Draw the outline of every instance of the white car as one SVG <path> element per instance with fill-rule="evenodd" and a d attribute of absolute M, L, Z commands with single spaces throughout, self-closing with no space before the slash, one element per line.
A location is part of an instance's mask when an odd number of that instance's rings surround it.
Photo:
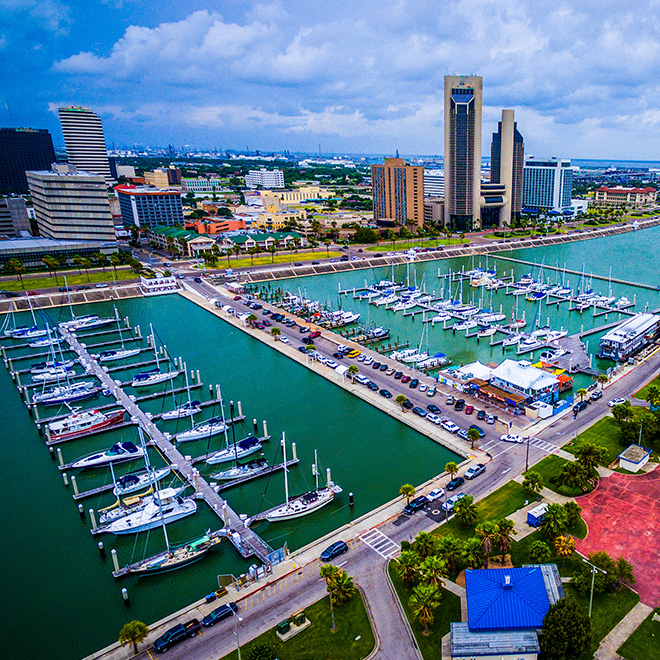
<path fill-rule="evenodd" d="M 364 362 L 366 358 L 366 355 L 364 354 L 360 354 L 357 358 L 358 361 L 360 362 Z"/>
<path fill-rule="evenodd" d="M 426 392 L 428 388 L 428 387 L 426 384 L 422 383 L 419 386 L 419 392 Z"/>
<path fill-rule="evenodd" d="M 327 359 L 325 363 L 328 367 L 335 369 L 340 365 L 335 361 L 330 359 Z"/>
<path fill-rule="evenodd" d="M 454 508 L 455 504 L 461 499 L 466 496 L 466 493 L 459 493 L 459 494 L 451 496 L 446 502 L 442 504 L 442 509 L 447 512 L 451 512 Z"/>
<path fill-rule="evenodd" d="M 438 488 L 433 490 L 429 493 L 426 496 L 429 501 L 434 501 L 443 497 L 445 493 L 444 489 L 442 488 Z"/>
<path fill-rule="evenodd" d="M 608 404 L 609 407 L 612 408 L 617 405 L 621 405 L 625 403 L 627 399 L 621 398 L 616 398 L 614 399 L 609 401 Z"/>
<path fill-rule="evenodd" d="M 371 365 L 374 361 L 373 357 L 369 356 L 365 358 L 364 362 L 365 366 L 370 365 Z"/>
<path fill-rule="evenodd" d="M 501 441 L 516 443 L 524 443 L 524 439 L 522 436 L 513 434 L 506 434 L 499 437 Z"/>
<path fill-rule="evenodd" d="M 442 419 L 439 415 L 432 413 L 428 413 L 426 417 L 427 420 L 437 425 L 439 425 L 442 423 Z"/>
<path fill-rule="evenodd" d="M 431 386 L 426 393 L 428 397 L 432 397 L 435 396 L 436 392 L 436 388 L 435 385 L 433 386 Z"/>
<path fill-rule="evenodd" d="M 450 421 L 445 421 L 443 422 L 442 423 L 442 428 L 451 433 L 457 433 L 460 429 L 460 427 L 454 423 Z"/>
<path fill-rule="evenodd" d="M 340 353 L 348 352 L 351 350 L 348 346 L 340 344 L 337 347 L 337 352 L 342 352 Z"/>
<path fill-rule="evenodd" d="M 356 374 L 355 379 L 358 383 L 363 384 L 365 384 L 370 381 L 367 377 L 362 374 Z"/>
<path fill-rule="evenodd" d="M 289 345 L 290 341 L 287 337 L 283 336 L 281 336 L 280 339 L 281 342 Z"/>
<path fill-rule="evenodd" d="M 328 360 L 326 357 L 318 353 L 316 353 L 315 356 L 314 356 L 317 361 L 323 364 L 327 364 Z"/>

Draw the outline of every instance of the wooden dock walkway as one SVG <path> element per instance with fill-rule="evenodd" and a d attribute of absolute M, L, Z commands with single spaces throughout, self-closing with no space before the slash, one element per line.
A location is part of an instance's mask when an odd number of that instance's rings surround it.
<path fill-rule="evenodd" d="M 91 356 L 75 335 L 63 329 L 62 334 L 69 345 L 78 355 L 84 367 L 89 366 L 90 372 L 98 378 L 104 386 L 112 392 L 118 404 L 122 405 L 131 417 L 136 419 L 144 431 L 172 466 L 195 490 L 195 497 L 204 500 L 213 512 L 223 519 L 225 527 L 229 530 L 228 537 L 244 558 L 255 555 L 264 563 L 268 563 L 272 548 L 252 530 L 247 528 L 243 519 L 229 507 L 228 503 L 215 491 L 193 466 L 172 444 L 138 405 L 113 381 L 111 377 Z"/>

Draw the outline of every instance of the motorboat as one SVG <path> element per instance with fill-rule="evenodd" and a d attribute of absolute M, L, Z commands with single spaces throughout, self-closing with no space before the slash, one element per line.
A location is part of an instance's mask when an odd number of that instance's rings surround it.
<path fill-rule="evenodd" d="M 382 295 L 381 297 L 371 301 L 371 304 L 377 306 L 389 305 L 398 302 L 398 296 L 393 292 L 386 295 Z"/>
<path fill-rule="evenodd" d="M 451 361 L 444 353 L 439 353 L 420 361 L 415 365 L 419 369 L 431 369 L 442 366 L 445 366 L 451 363 Z"/>
<path fill-rule="evenodd" d="M 145 451 L 142 447 L 138 447 L 133 442 L 128 441 L 116 443 L 107 450 L 103 452 L 97 452 L 81 458 L 71 463 L 69 467 L 77 469 L 90 468 L 105 466 L 111 463 L 117 463 L 132 460 L 144 456 Z"/>
<path fill-rule="evenodd" d="M 568 335 L 568 331 L 560 330 L 551 330 L 546 336 L 546 341 L 553 342 L 558 340 Z"/>
<path fill-rule="evenodd" d="M 623 296 L 617 300 L 614 304 L 614 307 L 621 308 L 627 307 L 632 305 L 633 303 L 627 297 Z"/>
<path fill-rule="evenodd" d="M 106 326 L 114 322 L 115 318 L 102 318 L 97 315 L 84 315 L 86 316 L 74 317 L 71 320 L 62 322 L 58 324 L 60 328 L 71 331 L 76 331 L 92 329 Z"/>
<path fill-rule="evenodd" d="M 544 326 L 537 329 L 531 332 L 531 336 L 537 338 L 542 338 L 546 337 L 551 330 L 552 329 L 548 326 Z"/>
<path fill-rule="evenodd" d="M 248 436 L 233 445 L 228 446 L 224 449 L 214 452 L 207 457 L 205 462 L 210 465 L 218 464 L 235 460 L 238 461 L 262 449 L 262 445 L 258 438 L 254 436 Z"/>
<path fill-rule="evenodd" d="M 157 482 L 168 476 L 171 472 L 171 466 L 167 466 L 154 470 L 150 473 L 146 470 L 131 472 L 115 479 L 115 486 L 113 490 L 114 495 L 119 497 L 148 488 L 152 484 Z"/>
<path fill-rule="evenodd" d="M 473 320 L 466 320 L 464 321 L 460 321 L 452 326 L 451 329 L 457 331 L 468 330 L 476 327 L 480 324 Z"/>
<path fill-rule="evenodd" d="M 425 360 L 429 357 L 427 352 L 418 352 L 418 351 L 410 355 L 409 355 L 399 360 L 404 363 L 417 363 L 421 361 Z"/>
<path fill-rule="evenodd" d="M 215 417 L 198 424 L 193 424 L 192 428 L 176 434 L 176 442 L 186 442 L 209 438 L 221 434 L 227 430 L 227 425 L 222 417 Z"/>
<path fill-rule="evenodd" d="M 96 396 L 101 390 L 90 381 L 80 381 L 75 383 L 59 386 L 43 392 L 33 395 L 32 400 L 33 403 L 40 403 L 47 406 L 82 400 Z"/>
<path fill-rule="evenodd" d="M 62 419 L 51 422 L 46 426 L 47 436 L 50 442 L 68 440 L 80 437 L 113 427 L 123 422 L 125 413 L 124 409 L 113 410 L 109 411 L 85 410 L 74 408 L 68 416 Z"/>
<path fill-rule="evenodd" d="M 443 322 L 451 319 L 452 317 L 450 314 L 446 313 L 441 313 L 431 318 L 431 322 L 435 323 L 436 322 Z"/>
<path fill-rule="evenodd" d="M 493 336 L 498 331 L 498 327 L 496 326 L 490 326 L 485 328 L 477 333 L 477 338 L 483 338 Z"/>
<path fill-rule="evenodd" d="M 527 295 L 531 291 L 530 287 L 525 286 L 521 286 L 514 289 L 511 293 L 515 296 Z"/>
<path fill-rule="evenodd" d="M 509 333 L 502 342 L 502 344 L 504 347 L 516 345 L 520 342 L 523 335 L 516 333 Z"/>
<path fill-rule="evenodd" d="M 211 478 L 221 481 L 226 481 L 238 479 L 249 476 L 253 476 L 261 473 L 269 467 L 268 462 L 265 458 L 261 457 L 242 464 L 238 464 L 235 466 L 219 472 L 211 474 Z"/>
<path fill-rule="evenodd" d="M 580 312 L 582 312 L 588 309 L 592 306 L 592 302 L 588 300 L 585 301 L 581 302 L 580 302 L 576 304 L 575 309 Z"/>
<path fill-rule="evenodd" d="M 407 357 L 416 354 L 419 350 L 415 348 L 407 348 L 409 349 L 404 349 L 392 352 L 389 357 L 398 361 L 403 361 Z"/>
<path fill-rule="evenodd" d="M 174 371 L 161 372 L 158 368 L 155 369 L 139 373 L 135 376 L 131 384 L 132 387 L 145 387 L 150 386 L 174 379 L 180 373 L 178 370 Z"/>
<path fill-rule="evenodd" d="M 509 324 L 509 328 L 514 329 L 518 329 L 522 328 L 526 326 L 526 320 L 524 319 L 516 319 Z"/>
<path fill-rule="evenodd" d="M 201 412 L 200 401 L 191 401 L 183 404 L 175 409 L 162 413 L 161 419 L 166 420 L 180 419 L 181 418 L 190 417 Z"/>

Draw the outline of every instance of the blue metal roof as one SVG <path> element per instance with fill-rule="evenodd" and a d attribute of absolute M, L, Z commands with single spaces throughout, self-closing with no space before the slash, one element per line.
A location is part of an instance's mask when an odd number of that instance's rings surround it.
<path fill-rule="evenodd" d="M 542 572 L 538 565 L 519 568 L 469 570 L 465 571 L 469 630 L 473 632 L 495 630 L 520 630 L 541 628 L 550 604 Z"/>

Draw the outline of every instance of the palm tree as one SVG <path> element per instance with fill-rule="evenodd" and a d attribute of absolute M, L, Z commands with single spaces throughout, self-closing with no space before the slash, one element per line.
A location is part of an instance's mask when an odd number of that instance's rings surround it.
<path fill-rule="evenodd" d="M 413 546 L 418 556 L 423 560 L 434 554 L 435 548 L 435 538 L 428 532 L 421 531 L 416 535 Z"/>
<path fill-rule="evenodd" d="M 645 394 L 644 399 L 649 403 L 651 407 L 655 407 L 660 400 L 660 388 L 656 385 L 649 385 Z"/>
<path fill-rule="evenodd" d="M 555 503 L 550 503 L 543 517 L 543 520 L 539 528 L 552 540 L 563 533 L 566 527 L 567 517 L 567 513 L 561 504 Z"/>
<path fill-rule="evenodd" d="M 543 489 L 544 485 L 542 477 L 538 472 L 534 471 L 530 471 L 526 473 L 522 484 L 523 488 L 531 494 L 536 495 Z"/>
<path fill-rule="evenodd" d="M 5 266 L 5 272 L 12 275 L 17 275 L 23 289 L 25 288 L 23 282 L 23 275 L 25 272 L 25 266 L 20 260 L 16 259 L 10 259 Z"/>
<path fill-rule="evenodd" d="M 587 475 L 591 476 L 596 468 L 598 464 L 602 464 L 605 460 L 607 452 L 605 448 L 592 442 L 584 442 L 578 446 L 575 451 L 576 460 L 584 469 Z"/>
<path fill-rule="evenodd" d="M 49 273 L 52 272 L 55 278 L 56 285 L 60 284 L 59 283 L 57 277 L 57 270 L 59 269 L 60 265 L 59 261 L 55 258 L 47 256 L 42 258 L 42 262 L 45 264 L 48 269 Z"/>
<path fill-rule="evenodd" d="M 471 443 L 471 449 L 474 449 L 475 445 L 475 444 L 479 439 L 479 433 L 476 429 L 472 428 L 470 428 L 467 433 L 467 437 L 468 439 Z"/>
<path fill-rule="evenodd" d="M 395 571 L 397 575 L 405 585 L 409 590 L 418 573 L 419 562 L 419 558 L 413 550 L 402 550 L 398 558 L 394 562 Z"/>
<path fill-rule="evenodd" d="M 331 592 L 331 598 L 334 602 L 335 605 L 340 606 L 348 600 L 354 595 L 356 588 L 353 582 L 353 578 L 347 574 L 347 572 L 343 570 L 339 570 L 330 580 Z"/>
<path fill-rule="evenodd" d="M 582 402 L 587 394 L 587 390 L 585 388 L 581 388 L 576 391 L 576 395 L 580 397 L 580 401 Z"/>
<path fill-rule="evenodd" d="M 411 498 L 416 494 L 416 490 L 414 486 L 410 484 L 403 484 L 400 489 L 399 494 L 406 497 L 406 503 L 409 504 Z"/>
<path fill-rule="evenodd" d="M 388 230 L 387 235 L 388 238 L 392 243 L 393 250 L 395 250 L 395 245 L 398 238 L 398 237 L 397 233 L 392 230 Z"/>
<path fill-rule="evenodd" d="M 326 254 L 328 258 L 329 256 L 329 248 L 331 244 L 331 241 L 327 239 L 323 241 L 324 246 L 325 244 L 326 250 Z"/>
<path fill-rule="evenodd" d="M 73 264 L 78 265 L 79 275 L 81 275 L 81 270 L 80 266 L 82 259 L 83 258 L 79 255 L 77 254 L 73 256 L 71 260 Z"/>
<path fill-rule="evenodd" d="M 413 612 L 418 618 L 421 624 L 425 626 L 423 633 L 426 637 L 429 633 L 429 626 L 434 622 L 434 616 L 433 612 L 440 604 L 440 594 L 434 585 L 422 584 L 418 584 L 414 589 L 409 601 L 411 607 Z"/>
<path fill-rule="evenodd" d="M 401 406 L 402 412 L 406 413 L 405 412 L 404 404 L 407 400 L 407 397 L 402 394 L 398 394 L 395 399 L 395 403 L 396 403 Z"/>
<path fill-rule="evenodd" d="M 497 538 L 496 540 L 501 554 L 502 562 L 503 564 L 506 553 L 511 549 L 512 539 L 511 537 L 517 534 L 514 523 L 511 519 L 503 518 L 497 522 Z"/>
<path fill-rule="evenodd" d="M 281 336 L 281 329 L 278 327 L 272 327 L 270 333 L 276 342 L 278 337 L 280 334 Z"/>
<path fill-rule="evenodd" d="M 332 626 L 332 630 L 335 631 L 336 627 L 334 615 L 332 592 L 331 583 L 335 576 L 341 569 L 329 564 L 321 566 L 319 573 L 320 573 L 320 577 L 326 580 L 326 586 L 330 599 L 330 603 Z"/>
<path fill-rule="evenodd" d="M 555 538 L 554 543 L 554 550 L 556 554 L 562 558 L 562 568 L 564 567 L 565 559 L 573 555 L 575 551 L 576 545 L 575 539 L 568 535 L 560 535 Z"/>
<path fill-rule="evenodd" d="M 451 461 L 445 464 L 445 472 L 449 473 L 450 478 L 453 479 L 456 474 L 458 473 L 459 469 L 459 468 L 456 462 Z"/>
<path fill-rule="evenodd" d="M 454 512 L 456 517 L 462 525 L 466 528 L 468 527 L 476 521 L 478 516 L 476 506 L 474 503 L 474 498 L 471 494 L 457 501 L 454 507 Z"/>
<path fill-rule="evenodd" d="M 267 248 L 267 250 L 271 255 L 271 263 L 274 263 L 275 254 L 277 253 L 277 247 L 273 244 Z"/>
<path fill-rule="evenodd" d="M 117 266 L 121 264 L 122 260 L 121 255 L 117 252 L 110 254 L 110 262 L 113 268 L 114 272 L 114 277 L 116 281 L 117 273 Z"/>
<path fill-rule="evenodd" d="M 238 245 L 234 245 L 232 248 L 232 250 L 235 256 L 237 257 L 241 254 L 242 250 L 240 246 Z"/>
<path fill-rule="evenodd" d="M 133 644 L 134 655 L 138 653 L 138 644 L 142 642 L 147 636 L 149 633 L 149 629 L 147 625 L 142 622 L 137 620 L 133 620 L 125 624 L 120 631 L 118 638 L 119 643 L 123 645 L 130 643 Z"/>
<path fill-rule="evenodd" d="M 575 461 L 576 462 L 568 462 L 562 466 L 559 477 L 561 483 L 572 488 L 584 489 L 589 479 L 589 474 L 579 462 Z"/>
<path fill-rule="evenodd" d="M 608 376 L 605 374 L 599 374 L 597 378 L 597 382 L 601 385 L 601 390 L 603 390 L 605 385 L 609 380 Z"/>
<path fill-rule="evenodd" d="M 633 412 L 632 407 L 629 401 L 625 401 L 623 404 L 619 404 L 614 406 L 611 411 L 613 416 L 618 422 L 627 421 L 631 420 L 633 417 Z"/>
<path fill-rule="evenodd" d="M 463 544 L 454 534 L 448 534 L 440 537 L 436 542 L 436 556 L 443 560 L 449 569 L 453 571 L 457 563 L 462 558 Z"/>
<path fill-rule="evenodd" d="M 447 566 L 445 561 L 434 555 L 430 555 L 424 559 L 420 565 L 419 570 L 422 581 L 426 584 L 435 586 L 438 590 L 444 585 L 444 581 L 448 576 Z"/>
<path fill-rule="evenodd" d="M 358 368 L 355 364 L 351 364 L 348 369 L 348 373 L 351 377 L 354 382 L 355 377 L 359 372 Z"/>
<path fill-rule="evenodd" d="M 549 546 L 543 540 L 536 540 L 531 544 L 529 552 L 529 558 L 530 562 L 541 564 L 547 563 L 550 559 L 551 553 Z"/>
<path fill-rule="evenodd" d="M 582 509 L 575 501 L 571 500 L 563 505 L 567 515 L 567 526 L 570 528 L 577 524 L 581 517 L 581 513 Z"/>
<path fill-rule="evenodd" d="M 496 541 L 498 532 L 495 524 L 491 522 L 485 522 L 478 525 L 475 529 L 476 535 L 480 540 L 482 545 L 484 568 L 488 567 L 489 556 L 493 546 L 493 543 Z"/>
<path fill-rule="evenodd" d="M 249 248 L 248 249 L 248 254 L 250 255 L 251 259 L 251 265 L 254 265 L 254 258 L 260 251 L 259 247 L 254 246 Z"/>
<path fill-rule="evenodd" d="M 484 553 L 482 542 L 478 537 L 472 537 L 463 543 L 462 555 L 469 568 L 476 569 L 482 565 Z"/>
<path fill-rule="evenodd" d="M 89 269 L 92 265 L 92 261 L 88 258 L 82 258 L 80 262 L 80 266 L 85 269 L 88 282 L 90 282 Z"/>

